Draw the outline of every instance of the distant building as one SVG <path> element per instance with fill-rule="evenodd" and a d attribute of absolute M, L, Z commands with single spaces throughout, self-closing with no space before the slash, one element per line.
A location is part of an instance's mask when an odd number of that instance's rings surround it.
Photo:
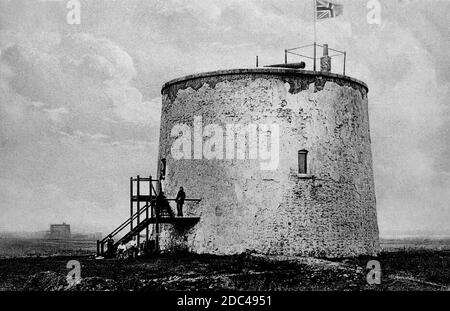
<path fill-rule="evenodd" d="M 92 238 L 95 240 L 101 240 L 103 236 L 102 232 L 96 232 L 92 234 Z"/>
<path fill-rule="evenodd" d="M 52 239 L 70 239 L 71 237 L 70 225 L 65 223 L 61 224 L 51 224 L 50 227 L 50 233 L 49 237 Z"/>
<path fill-rule="evenodd" d="M 80 233 L 75 233 L 71 235 L 71 238 L 74 240 L 101 240 L 102 238 L 102 233 L 98 232 L 94 233 L 88 233 L 84 234 Z"/>

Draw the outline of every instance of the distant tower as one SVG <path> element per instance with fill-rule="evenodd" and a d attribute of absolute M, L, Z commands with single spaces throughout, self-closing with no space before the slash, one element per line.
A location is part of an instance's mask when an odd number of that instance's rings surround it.
<path fill-rule="evenodd" d="M 186 249 L 198 253 L 235 254 L 250 250 L 258 253 L 267 254 L 337 257 L 376 254 L 379 247 L 368 111 L 367 86 L 362 82 L 347 76 L 329 73 L 330 62 L 326 55 L 321 62 L 321 72 L 281 68 L 260 68 L 217 71 L 187 76 L 167 82 L 162 88 L 162 109 L 158 164 L 164 158 L 170 170 L 165 171 L 165 192 L 168 197 L 175 197 L 180 186 L 184 187 L 188 197 L 198 197 L 203 199 L 198 205 L 186 205 L 186 214 L 200 216 L 200 221 L 194 226 L 187 229 L 169 225 L 163 226 L 160 241 L 162 250 Z M 274 170 L 261 170 L 260 158 L 230 159 L 174 159 L 172 147 L 179 134 L 171 132 L 182 123 L 193 130 L 194 117 L 202 117 L 202 127 L 212 124 L 219 125 L 224 131 L 224 139 L 228 138 L 226 131 L 226 124 L 248 125 L 279 124 L 279 160 Z M 250 140 L 244 140 L 245 150 L 250 150 Z M 225 141 L 222 147 L 226 156 Z M 195 152 L 193 144 L 191 154 Z"/>
<path fill-rule="evenodd" d="M 61 224 L 51 224 L 50 227 L 50 238 L 53 239 L 70 239 L 71 237 L 70 225 L 65 223 Z"/>

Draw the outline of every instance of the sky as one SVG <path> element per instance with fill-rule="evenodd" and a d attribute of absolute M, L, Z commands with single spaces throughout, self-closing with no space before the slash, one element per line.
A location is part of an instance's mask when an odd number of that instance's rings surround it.
<path fill-rule="evenodd" d="M 296 0 L 220 0 L 183 1 L 129 0 L 80 0 L 80 24 L 69 23 L 73 1 L 17 0 L 0 0 L 0 231 L 27 231 L 48 230 L 50 223 L 69 222 L 73 231 L 108 232 L 125 219 L 129 211 L 129 177 L 155 175 L 158 144 L 162 84 L 171 79 L 193 73 L 221 69 L 254 67 L 256 54 L 261 65 L 283 62 L 285 49 L 313 42 L 313 2 Z M 450 73 L 448 16 L 450 12 L 450 1 L 416 0 L 340 0 L 344 7 L 343 16 L 317 22 L 317 41 L 347 52 L 346 74 L 367 83 L 379 229 L 381 236 L 408 234 L 435 235 L 450 235 L 450 116 L 449 99 Z M 379 23 L 370 23 L 367 16 L 373 9 L 373 3 L 379 3 Z M 340 72 L 341 61 L 333 59 L 333 71 Z"/>

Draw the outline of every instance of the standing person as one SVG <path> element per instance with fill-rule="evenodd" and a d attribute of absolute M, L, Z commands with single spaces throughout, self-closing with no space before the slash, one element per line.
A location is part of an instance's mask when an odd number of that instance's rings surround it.
<path fill-rule="evenodd" d="M 162 191 L 160 191 L 156 198 L 155 205 L 155 213 L 157 218 L 159 218 L 162 210 L 162 208 L 164 204 L 164 199 L 165 199 L 164 195 Z"/>
<path fill-rule="evenodd" d="M 115 256 L 114 240 L 111 238 L 110 237 L 107 241 L 107 257 L 111 258 Z"/>
<path fill-rule="evenodd" d="M 184 203 L 185 197 L 186 196 L 184 191 L 183 188 L 184 187 L 180 187 L 179 191 L 176 198 L 177 206 L 177 211 L 178 217 L 183 217 L 183 215 L 182 208 Z"/>
<path fill-rule="evenodd" d="M 156 207 L 155 205 L 157 217 L 158 217 L 165 215 L 162 213 L 166 212 L 170 215 L 168 216 L 172 218 L 174 217 L 173 211 L 172 211 L 169 203 L 163 191 L 162 192 L 161 190 L 156 199 Z"/>

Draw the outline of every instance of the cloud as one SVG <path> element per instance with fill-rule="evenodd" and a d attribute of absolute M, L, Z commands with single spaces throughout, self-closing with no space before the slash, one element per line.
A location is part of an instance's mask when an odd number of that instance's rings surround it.
<path fill-rule="evenodd" d="M 105 91 L 113 104 L 114 108 L 114 113 L 124 121 L 141 124 L 146 124 L 151 121 L 154 126 L 158 126 L 161 107 L 161 97 L 157 97 L 150 101 L 143 101 L 143 96 L 136 88 L 125 85 L 110 83 Z"/>
<path fill-rule="evenodd" d="M 57 123 L 62 122 L 64 117 L 69 113 L 68 109 L 64 107 L 59 107 L 61 108 L 48 109 L 44 109 L 44 110 L 48 115 L 49 119 Z M 35 107 L 40 107 L 38 106 L 37 106 L 35 103 Z"/>
<path fill-rule="evenodd" d="M 92 118 L 101 113 L 110 118 L 129 122 L 138 123 L 144 126 L 157 119 L 145 118 L 145 114 L 154 108 L 146 105 L 156 103 L 145 101 L 140 91 L 132 85 L 132 81 L 136 74 L 132 59 L 125 51 L 109 40 L 102 38 L 97 38 L 88 34 L 76 34 L 63 37 L 54 47 L 53 52 L 44 51 L 38 47 L 22 44 L 21 37 L 2 52 L 2 71 L 9 72 L 8 82 L 12 91 L 32 101 L 42 102 L 54 109 L 63 108 Z M 98 102 L 94 106 L 89 102 Z"/>
<path fill-rule="evenodd" d="M 0 81 L 0 176 L 2 183 L 0 191 L 2 216 L 0 226 L 5 230 L 33 230 L 44 229 L 52 222 L 68 221 L 83 230 L 110 229 L 126 215 L 127 190 L 128 176 L 141 173 L 150 173 L 157 168 L 147 160 L 153 157 L 156 165 L 157 140 L 151 137 L 151 132 L 157 132 L 159 121 L 160 97 L 147 100 L 133 84 L 136 72 L 132 58 L 125 51 L 112 41 L 87 34 L 80 34 L 56 36 L 51 47 L 45 36 L 37 30 L 33 33 L 17 34 L 9 30 L 1 30 Z M 16 200 L 19 192 L 22 198 L 10 210 L 10 203 Z M 106 214 L 117 217 L 102 220 Z M 21 223 L 11 222 L 11 219 L 21 219 Z"/>
<path fill-rule="evenodd" d="M 135 77 L 136 73 L 132 59 L 129 54 L 116 44 L 108 39 L 102 38 L 98 38 L 90 34 L 82 33 L 64 37 L 61 46 L 62 50 L 66 56 L 70 57 L 78 63 L 81 72 L 91 78 L 97 78 L 102 81 L 105 80 L 115 80 L 122 83 L 126 83 Z"/>

